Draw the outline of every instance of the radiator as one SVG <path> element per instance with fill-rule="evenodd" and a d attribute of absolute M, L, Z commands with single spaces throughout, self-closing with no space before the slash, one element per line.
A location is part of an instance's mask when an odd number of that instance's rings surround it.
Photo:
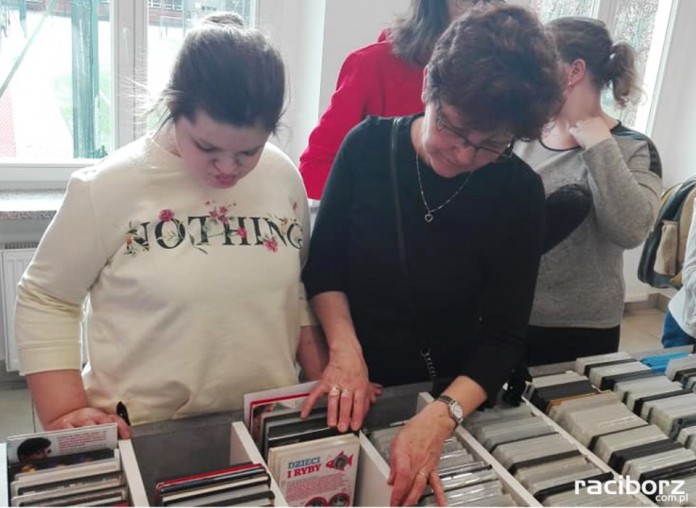
<path fill-rule="evenodd" d="M 0 251 L 0 287 L 2 303 L 3 329 L 6 371 L 15 371 L 19 370 L 16 342 L 14 336 L 14 310 L 17 291 L 17 285 L 26 268 L 29 264 L 35 252 L 36 242 L 18 242 L 5 244 Z"/>

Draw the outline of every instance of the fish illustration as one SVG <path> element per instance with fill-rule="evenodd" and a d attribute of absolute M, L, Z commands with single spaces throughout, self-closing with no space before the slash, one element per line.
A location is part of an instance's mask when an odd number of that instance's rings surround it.
<path fill-rule="evenodd" d="M 330 460 L 326 463 L 326 467 L 342 471 L 348 466 L 352 466 L 353 455 L 347 456 L 342 450 L 336 457 Z"/>

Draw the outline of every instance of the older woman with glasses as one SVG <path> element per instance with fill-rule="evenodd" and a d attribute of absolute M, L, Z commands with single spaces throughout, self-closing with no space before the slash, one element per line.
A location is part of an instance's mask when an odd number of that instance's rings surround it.
<path fill-rule="evenodd" d="M 440 39 L 426 68 L 423 114 L 394 119 L 368 118 L 349 133 L 334 163 L 317 218 L 303 279 L 314 309 L 325 331 L 331 355 L 319 386 L 311 393 L 305 412 L 320 395 L 328 394 L 329 422 L 342 430 L 359 429 L 370 403 L 370 380 L 387 386 L 435 379 L 438 399 L 411 419 L 395 440 L 391 461 L 392 504 L 414 504 L 429 482 L 441 504 L 445 502 L 437 471 L 442 443 L 460 421 L 487 399 L 494 399 L 525 349 L 525 336 L 542 248 L 545 195 L 540 177 L 511 151 L 513 139 L 535 139 L 563 100 L 555 51 L 542 26 L 531 12 L 518 6 L 496 5 L 476 8 L 452 24 Z"/>

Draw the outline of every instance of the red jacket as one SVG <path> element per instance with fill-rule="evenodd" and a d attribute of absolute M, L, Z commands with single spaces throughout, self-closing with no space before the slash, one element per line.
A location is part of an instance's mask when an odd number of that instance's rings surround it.
<path fill-rule="evenodd" d="M 423 69 L 396 57 L 392 52 L 390 42 L 382 41 L 367 46 L 350 53 L 344 62 L 339 74 L 336 89 L 332 96 L 328 107 L 310 136 L 308 145 L 300 158 L 300 171 L 310 198 L 320 199 L 333 161 L 344 138 L 348 132 L 368 115 L 389 116 L 402 116 L 422 112 L 424 108 L 421 99 L 423 76 Z"/>

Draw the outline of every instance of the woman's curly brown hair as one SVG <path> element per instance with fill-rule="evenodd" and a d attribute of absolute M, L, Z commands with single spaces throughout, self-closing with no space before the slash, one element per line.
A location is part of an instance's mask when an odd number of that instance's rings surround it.
<path fill-rule="evenodd" d="M 522 7 L 510 5 L 489 5 L 475 8 L 453 23 L 438 40 L 427 68 L 428 76 L 425 92 L 426 103 L 438 99 L 454 107 L 467 122 L 469 127 L 488 132 L 499 131 L 509 132 L 517 138 L 526 140 L 538 138 L 544 126 L 561 107 L 563 100 L 562 77 L 553 41 L 532 11 Z"/>

